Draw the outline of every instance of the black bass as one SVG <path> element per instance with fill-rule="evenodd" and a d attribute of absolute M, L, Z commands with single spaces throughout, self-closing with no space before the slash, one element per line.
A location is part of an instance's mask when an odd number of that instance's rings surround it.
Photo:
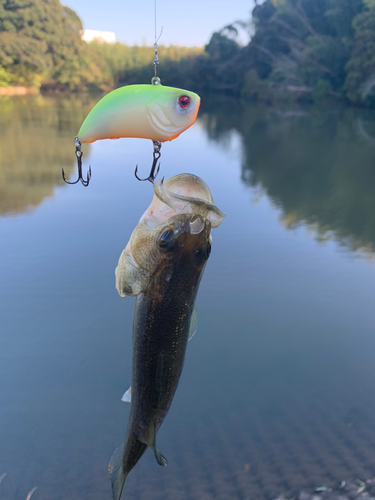
<path fill-rule="evenodd" d="M 211 194 L 206 184 L 199 178 L 190 174 L 181 174 L 162 182 L 156 181 L 154 185 L 154 199 L 140 220 L 119 260 L 116 270 L 116 287 L 120 295 L 136 296 L 133 324 L 133 357 L 131 395 L 127 390 L 124 400 L 131 401 L 130 413 L 125 443 L 113 453 L 109 468 L 112 484 L 113 500 L 119 500 L 126 478 L 148 447 L 152 449 L 159 465 L 166 466 L 168 461 L 156 447 L 156 435 L 171 405 L 182 371 L 188 339 L 195 333 L 197 322 L 194 305 L 198 289 L 211 249 L 211 229 L 221 224 L 224 214 L 214 206 Z"/>

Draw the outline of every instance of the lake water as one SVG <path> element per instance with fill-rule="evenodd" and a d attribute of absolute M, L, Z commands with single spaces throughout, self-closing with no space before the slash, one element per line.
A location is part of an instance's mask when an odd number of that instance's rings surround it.
<path fill-rule="evenodd" d="M 312 491 L 316 486 L 335 486 L 343 479 L 375 476 L 375 118 L 374 112 L 332 107 L 308 109 L 274 108 L 247 105 L 214 97 L 204 100 L 197 123 L 177 140 L 163 145 L 161 173 L 165 178 L 185 171 L 197 174 L 208 183 L 218 207 L 228 215 L 215 233 L 212 252 L 198 293 L 199 329 L 189 344 L 183 374 L 172 406 L 158 434 L 158 445 L 170 463 L 162 470 L 149 450 L 130 474 L 123 493 L 127 500 L 270 500 L 281 494 L 293 496 L 300 490 Z M 99 500 L 111 498 L 106 468 L 112 453 L 125 437 L 129 406 L 119 400 L 130 384 L 133 298 L 120 298 L 114 287 L 114 269 L 134 227 L 152 198 L 152 184 L 135 181 L 134 168 L 138 162 L 141 175 L 147 176 L 152 158 L 152 142 L 143 140 L 102 141 L 84 149 L 84 173 L 91 163 L 92 179 L 89 187 L 65 185 L 60 178 L 62 166 L 73 181 L 76 175 L 73 138 L 94 101 L 89 98 L 53 98 L 34 96 L 0 99 L 0 474 L 8 473 L 0 486 L 0 499 L 21 500 L 36 485 L 35 500 Z"/>

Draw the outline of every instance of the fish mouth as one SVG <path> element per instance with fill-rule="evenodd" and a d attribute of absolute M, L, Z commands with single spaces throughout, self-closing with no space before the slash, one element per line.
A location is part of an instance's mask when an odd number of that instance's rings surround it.
<path fill-rule="evenodd" d="M 190 214 L 197 217 L 199 216 L 203 219 L 207 219 L 211 224 L 212 228 L 218 227 L 222 222 L 225 216 L 225 214 L 218 209 L 214 204 L 200 198 L 181 195 L 173 192 L 167 189 L 162 181 L 156 180 L 154 183 L 154 192 L 157 198 L 170 208 L 179 214 Z M 195 226 L 199 226 L 197 222 Z"/>
<path fill-rule="evenodd" d="M 214 205 L 211 193 L 206 183 L 198 177 L 192 174 L 184 174 L 179 174 L 168 179 L 164 182 L 157 180 L 153 183 L 154 193 L 154 197 L 151 204 L 141 217 L 140 221 L 149 228 L 161 227 L 167 221 L 178 214 L 183 215 L 196 215 L 210 220 L 213 228 L 219 227 L 225 215 Z M 193 231 L 198 231 L 198 221 L 193 227 Z"/>

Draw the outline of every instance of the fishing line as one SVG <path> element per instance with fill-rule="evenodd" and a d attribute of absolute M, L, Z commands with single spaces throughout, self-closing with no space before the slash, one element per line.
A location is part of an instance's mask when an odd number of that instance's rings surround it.
<path fill-rule="evenodd" d="M 154 0 L 154 13 L 155 29 L 155 45 L 157 41 L 156 38 L 157 28 L 157 24 L 156 7 L 156 0 Z"/>
<path fill-rule="evenodd" d="M 163 31 L 163 27 L 162 26 L 161 31 L 159 36 L 157 39 L 157 9 L 156 0 L 154 0 L 154 37 L 155 35 L 154 41 L 154 45 L 155 57 L 153 62 L 154 66 L 154 76 L 151 83 L 155 85 L 160 84 L 160 78 L 157 77 L 157 67 L 159 64 L 158 54 L 157 50 L 158 46 L 158 42 L 161 36 Z"/>

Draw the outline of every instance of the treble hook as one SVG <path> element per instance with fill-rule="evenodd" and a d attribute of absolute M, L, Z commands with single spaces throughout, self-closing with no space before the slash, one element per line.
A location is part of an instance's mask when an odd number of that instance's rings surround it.
<path fill-rule="evenodd" d="M 81 181 L 82 185 L 86 187 L 88 186 L 91 178 L 91 166 L 89 166 L 89 169 L 87 175 L 87 180 L 83 179 L 82 174 L 82 158 L 83 154 L 81 144 L 77 136 L 74 139 L 75 144 L 76 148 L 76 152 L 78 171 L 78 179 L 74 182 L 70 182 L 66 180 L 65 176 L 64 169 L 62 169 L 62 176 L 64 181 L 68 184 L 75 184 Z"/>
<path fill-rule="evenodd" d="M 159 172 L 160 168 L 160 161 L 158 165 L 157 167 L 157 162 L 161 156 L 160 148 L 161 150 L 161 143 L 158 141 L 153 141 L 154 150 L 153 153 L 153 161 L 150 173 L 148 177 L 144 179 L 142 179 L 137 175 L 138 169 L 138 165 L 136 166 L 135 173 L 135 177 L 140 181 L 147 181 L 147 180 L 153 183 Z M 155 174 L 155 170 L 156 168 L 156 173 Z"/>

